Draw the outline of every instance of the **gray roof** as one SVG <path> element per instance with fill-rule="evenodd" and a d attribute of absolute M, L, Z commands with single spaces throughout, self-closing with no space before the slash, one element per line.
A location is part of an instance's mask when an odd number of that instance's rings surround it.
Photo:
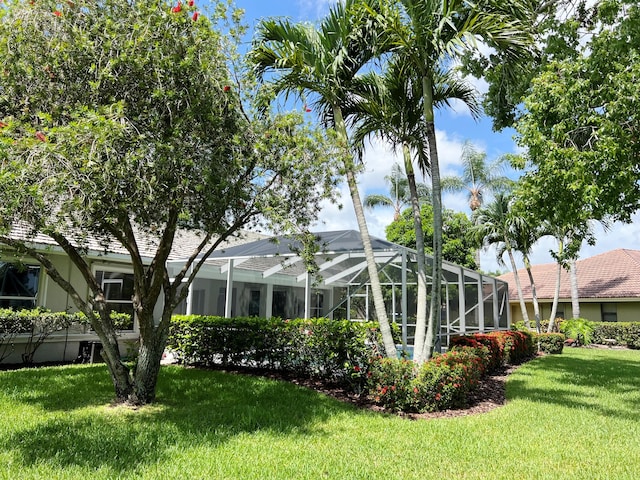
<path fill-rule="evenodd" d="M 219 249 L 211 255 L 210 259 L 246 258 L 281 256 L 295 256 L 302 246 L 300 241 L 289 236 L 277 236 Z M 360 233 L 352 230 L 340 230 L 342 231 L 318 232 L 314 233 L 321 253 L 337 253 L 362 252 L 364 249 Z M 375 237 L 371 237 L 372 249 L 377 252 L 387 252 L 396 251 L 406 248 Z"/>

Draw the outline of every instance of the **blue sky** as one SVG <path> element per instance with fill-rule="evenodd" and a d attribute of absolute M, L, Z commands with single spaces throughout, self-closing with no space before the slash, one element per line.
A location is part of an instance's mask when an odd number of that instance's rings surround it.
<path fill-rule="evenodd" d="M 490 119 L 485 117 L 475 121 L 464 107 L 439 112 L 436 118 L 437 141 L 441 166 L 441 176 L 460 173 L 460 156 L 463 143 L 469 139 L 477 148 L 486 152 L 488 161 L 494 160 L 503 154 L 517 152 L 517 148 L 513 139 L 513 131 L 496 133 L 492 131 Z M 295 21 L 315 22 L 327 13 L 329 6 L 336 0 L 235 0 L 236 5 L 245 10 L 245 22 L 253 28 L 261 18 L 273 16 L 285 16 Z M 388 193 L 388 187 L 384 182 L 384 176 L 388 174 L 397 156 L 385 145 L 374 141 L 367 150 L 365 157 L 366 169 L 360 177 L 361 196 L 372 193 Z M 583 258 L 617 248 L 640 248 L 640 217 L 636 214 L 632 225 L 615 225 L 606 233 L 599 227 L 595 227 L 598 243 L 594 246 L 584 246 L 581 252 Z M 344 185 L 341 191 L 343 207 L 340 211 L 334 206 L 328 206 L 323 211 L 316 230 L 358 229 L 347 189 Z M 367 211 L 367 219 L 372 235 L 384 238 L 384 228 L 392 221 L 393 213 L 390 208 Z M 532 263 L 545 263 L 554 261 L 548 251 L 555 247 L 555 242 L 548 238 L 539 242 L 533 250 Z M 445 207 L 469 213 L 465 194 L 446 194 L 443 198 Z M 483 251 L 481 257 L 482 269 L 488 271 L 507 269 L 497 264 L 494 250 Z M 486 85 L 481 81 L 472 80 L 480 94 L 484 92 Z M 427 184 L 430 179 L 423 179 Z"/>

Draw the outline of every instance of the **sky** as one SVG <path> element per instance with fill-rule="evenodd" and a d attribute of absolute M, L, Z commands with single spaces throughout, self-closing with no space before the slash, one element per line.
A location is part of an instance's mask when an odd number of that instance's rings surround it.
<path fill-rule="evenodd" d="M 514 140 L 514 131 L 493 132 L 490 118 L 484 117 L 476 121 L 464 107 L 436 112 L 436 135 L 442 176 L 461 174 L 460 161 L 462 147 L 465 141 L 470 141 L 477 149 L 486 152 L 489 163 L 503 155 L 520 151 Z M 245 10 L 245 21 L 252 31 L 261 18 L 283 16 L 295 21 L 316 22 L 324 16 L 335 0 L 235 0 L 236 5 Z M 376 193 L 389 194 L 389 187 L 383 178 L 391 172 L 392 165 L 400 159 L 389 146 L 374 140 L 367 148 L 364 159 L 366 168 L 359 178 L 361 196 Z M 584 245 L 579 256 L 585 258 L 617 248 L 637 249 L 640 244 L 640 214 L 635 214 L 632 224 L 614 224 L 608 231 L 594 225 L 597 241 L 594 246 Z M 315 231 L 353 229 L 358 229 L 347 187 L 344 183 L 341 187 L 341 209 L 329 204 L 322 211 L 319 222 L 315 227 Z M 385 228 L 393 219 L 393 211 L 391 207 L 365 211 L 371 235 L 385 239 Z M 555 240 L 545 237 L 534 247 L 531 258 L 533 264 L 549 263 L 554 261 L 549 251 L 556 248 Z M 505 256 L 505 265 L 498 264 L 494 248 L 481 251 L 481 269 L 488 272 L 509 270 L 509 259 Z M 463 194 L 444 193 L 443 198 L 444 207 L 470 214 L 467 197 Z M 481 94 L 487 90 L 484 82 L 473 79 L 473 83 Z M 521 259 L 517 254 L 516 259 L 518 267 L 522 267 Z M 314 112 L 304 113 L 310 116 L 309 120 L 313 120 Z M 430 184 L 427 177 L 419 180 Z"/>

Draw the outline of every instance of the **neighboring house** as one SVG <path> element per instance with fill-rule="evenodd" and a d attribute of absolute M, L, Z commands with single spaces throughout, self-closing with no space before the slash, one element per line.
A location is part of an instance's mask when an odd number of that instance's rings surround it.
<path fill-rule="evenodd" d="M 578 291 L 581 317 L 594 321 L 640 321 L 640 250 L 618 249 L 577 261 Z M 541 312 L 541 319 L 549 319 L 554 295 L 557 275 L 557 263 L 532 266 L 532 270 Z M 570 274 L 563 269 L 561 275 L 561 285 L 556 317 L 570 318 L 572 314 L 570 282 Z M 497 278 L 509 283 L 511 314 L 513 322 L 522 320 L 522 314 L 514 279 L 514 273 L 507 273 Z M 531 288 L 526 270 L 521 268 L 518 272 L 530 320 L 534 319 Z"/>
<path fill-rule="evenodd" d="M 177 309 L 175 313 L 225 316 L 229 317 L 250 316 L 292 318 L 326 317 L 365 320 L 373 318 L 373 304 L 369 292 L 367 269 L 359 233 L 354 231 L 317 232 L 320 251 L 316 257 L 317 275 L 309 275 L 299 253 L 299 244 L 285 237 L 272 237 L 249 232 L 222 245 L 208 258 L 190 287 L 187 298 Z M 510 325 L 507 283 L 444 261 L 442 319 L 441 332 L 443 343 L 447 343 L 450 335 L 468 332 L 508 329 Z M 0 307 L 29 308 L 40 306 L 56 311 L 75 311 L 75 307 L 66 293 L 46 275 L 36 261 L 12 256 L 9 249 L 0 250 Z M 415 318 L 415 251 L 380 239 L 371 238 L 386 295 L 390 317 L 402 326 L 403 341 L 411 345 Z M 88 260 L 104 291 L 111 309 L 132 314 L 133 275 L 127 253 L 118 244 L 104 245 L 94 242 L 89 245 Z M 78 355 L 80 342 L 96 342 L 97 338 L 88 327 L 77 327 L 53 335 L 36 355 L 36 361 L 70 361 Z M 32 240 L 36 248 L 48 251 L 60 273 L 67 272 L 67 278 L 81 294 L 89 291 L 79 273 L 66 256 L 47 236 L 37 236 Z M 178 232 L 167 267 L 170 276 L 175 275 L 200 239 L 195 232 Z M 134 318 L 131 326 L 120 333 L 123 342 L 136 341 L 138 328 Z M 150 262 L 155 249 L 152 240 L 139 236 L 140 247 Z M 4 363 L 19 362 L 21 348 L 17 345 L 15 353 Z M 27 230 L 15 229 L 11 236 L 27 239 Z"/>

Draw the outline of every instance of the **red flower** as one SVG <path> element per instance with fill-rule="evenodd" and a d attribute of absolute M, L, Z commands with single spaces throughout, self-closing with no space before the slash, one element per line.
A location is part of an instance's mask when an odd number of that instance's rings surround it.
<path fill-rule="evenodd" d="M 199 11 L 198 13 L 197 11 L 193 13 L 192 18 L 193 21 L 197 21 L 199 16 Z"/>
<path fill-rule="evenodd" d="M 308 108 L 307 105 L 304 105 L 304 108 L 305 112 L 310 113 L 308 112 L 312 112 L 312 109 Z"/>
<path fill-rule="evenodd" d="M 224 93 L 225 92 L 229 92 L 231 88 L 229 85 L 225 85 L 223 88 Z"/>
<path fill-rule="evenodd" d="M 53 12 L 54 15 L 58 17 L 61 17 L 61 12 L 57 10 Z"/>
<path fill-rule="evenodd" d="M 354 371 L 358 372 L 362 369 L 357 365 L 355 366 L 354 367 Z"/>
<path fill-rule="evenodd" d="M 35 137 L 39 140 L 46 143 L 47 139 L 43 132 L 39 131 L 38 130 L 35 134 Z"/>
<path fill-rule="evenodd" d="M 181 2 L 177 2 L 179 3 L 174 7 L 171 10 L 172 13 L 177 13 L 181 12 Z"/>
<path fill-rule="evenodd" d="M 416 387 L 415 386 L 413 390 L 415 394 L 416 392 L 416 394 L 419 393 L 419 389 Z"/>
<path fill-rule="evenodd" d="M 438 393 L 435 396 L 435 400 L 438 401 L 441 399 L 441 395 L 442 394 Z"/>
<path fill-rule="evenodd" d="M 195 4 L 194 0 L 189 0 L 188 2 L 188 6 L 192 7 L 193 5 L 194 7 L 194 2 Z"/>

